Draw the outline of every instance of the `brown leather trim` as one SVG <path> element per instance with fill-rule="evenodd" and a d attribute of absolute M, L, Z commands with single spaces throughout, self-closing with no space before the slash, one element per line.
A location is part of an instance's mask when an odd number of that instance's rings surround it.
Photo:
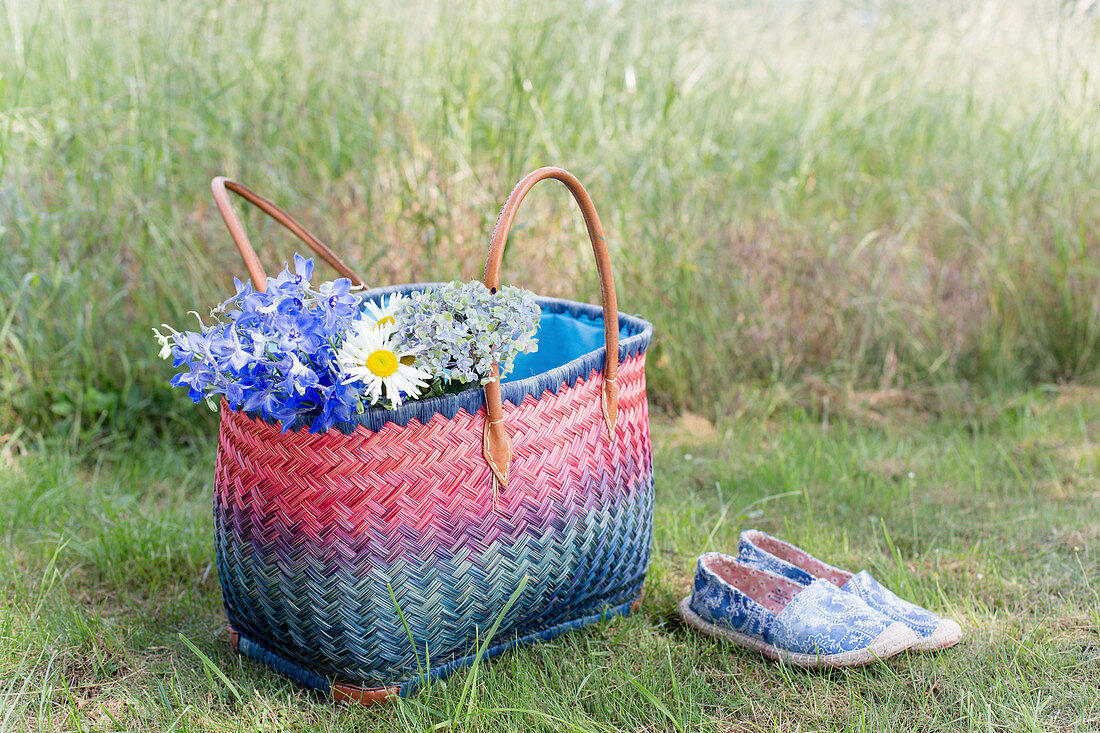
<path fill-rule="evenodd" d="M 613 438 L 617 414 L 618 392 L 616 385 L 618 361 L 618 309 L 612 269 L 604 235 L 594 204 L 579 180 L 569 172 L 557 167 L 544 167 L 530 173 L 518 182 L 509 195 L 501 211 L 491 236 L 483 279 L 485 286 L 494 291 L 500 284 L 500 271 L 505 246 L 513 222 L 521 202 L 532 187 L 541 180 L 552 178 L 560 181 L 567 187 L 579 206 L 588 231 L 600 278 L 605 331 L 606 354 L 601 404 L 609 439 Z M 511 447 L 503 420 L 502 403 L 498 372 L 494 366 L 493 381 L 485 386 L 488 428 L 483 449 L 484 455 L 500 485 L 504 487 Z"/>
<path fill-rule="evenodd" d="M 378 688 L 360 688 L 345 684 L 333 683 L 330 689 L 330 694 L 332 699 L 339 702 L 347 702 L 365 705 L 371 705 L 383 703 L 391 697 L 399 696 L 400 687 Z M 230 625 L 228 629 L 229 641 L 235 651 L 239 651 L 239 644 L 240 634 Z"/>
<path fill-rule="evenodd" d="M 607 425 L 609 436 L 613 439 L 617 415 L 618 392 L 617 381 L 613 380 L 608 380 L 605 376 L 601 393 L 601 406 L 606 425 Z"/>
<path fill-rule="evenodd" d="M 334 682 L 331 687 L 331 697 L 334 701 L 354 703 L 365 705 L 373 705 L 383 703 L 393 697 L 399 696 L 400 687 L 378 688 L 360 688 Z"/>
<path fill-rule="evenodd" d="M 363 280 L 325 245 L 284 210 L 271 201 L 255 193 L 243 185 L 219 175 L 212 180 L 211 189 L 219 211 L 242 257 L 256 290 L 262 291 L 266 290 L 266 275 L 244 230 L 243 224 L 233 208 L 227 191 L 232 191 L 256 206 L 287 229 L 312 248 L 320 257 L 341 274 L 349 278 L 356 285 L 364 285 Z"/>
<path fill-rule="evenodd" d="M 494 477 L 499 485 L 505 485 L 508 480 L 508 468 L 511 464 L 511 440 L 508 436 L 508 431 L 504 429 L 504 419 L 488 417 L 485 420 L 485 432 L 482 438 L 482 452 Z M 490 382 L 484 386 L 486 393 L 493 390 L 500 393 L 500 382 Z M 499 402 L 499 393 L 496 400 Z"/>

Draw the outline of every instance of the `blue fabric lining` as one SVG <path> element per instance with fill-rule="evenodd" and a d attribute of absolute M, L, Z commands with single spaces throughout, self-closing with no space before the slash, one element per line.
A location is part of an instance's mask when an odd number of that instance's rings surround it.
<path fill-rule="evenodd" d="M 536 296 L 536 301 L 543 310 L 542 320 L 548 330 L 545 336 L 540 322 L 539 351 L 516 359 L 516 371 L 502 382 L 502 399 L 518 406 L 528 394 L 539 398 L 546 390 L 556 394 L 566 384 L 572 386 L 578 378 L 587 379 L 594 370 L 603 370 L 605 358 L 603 331 L 603 310 L 600 306 L 555 298 Z M 406 403 L 395 410 L 368 408 L 351 422 L 337 422 L 334 427 L 348 435 L 361 425 L 375 433 L 390 421 L 404 427 L 414 418 L 424 425 L 437 414 L 452 419 L 461 409 L 472 415 L 485 404 L 484 388 L 472 388 L 457 394 L 447 394 Z M 645 351 L 653 337 L 653 325 L 640 317 L 619 312 L 619 362 Z M 374 289 L 363 292 L 364 297 L 375 301 L 390 293 L 408 293 L 436 286 L 442 283 L 417 283 Z M 299 418 L 289 429 L 308 429 L 310 418 Z"/>
<path fill-rule="evenodd" d="M 515 360 L 513 371 L 502 380 L 502 384 L 527 378 L 549 371 L 604 346 L 604 327 L 602 313 L 597 320 L 584 313 L 571 314 L 554 311 L 544 308 L 537 333 L 538 349 L 532 353 L 519 355 Z M 620 338 L 629 337 L 629 332 L 620 325 Z"/>

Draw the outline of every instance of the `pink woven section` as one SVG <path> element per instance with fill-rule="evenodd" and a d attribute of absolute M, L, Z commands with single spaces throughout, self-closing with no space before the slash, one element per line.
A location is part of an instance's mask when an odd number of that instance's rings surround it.
<path fill-rule="evenodd" d="M 612 442 L 599 410 L 602 375 L 594 371 L 590 378 L 537 400 L 529 394 L 519 406 L 505 402 L 504 415 L 513 443 L 513 462 L 507 487 L 494 494 L 490 471 L 480 451 L 485 408 L 472 415 L 462 411 L 449 419 L 437 413 L 426 425 L 414 420 L 404 427 L 389 422 L 377 433 L 361 427 L 349 436 L 333 430 L 317 435 L 300 431 L 281 433 L 280 428 L 223 407 L 216 471 L 219 499 L 234 507 L 231 513 L 250 519 L 240 539 L 296 543 L 296 538 L 273 538 L 267 535 L 275 524 L 303 533 L 315 547 L 339 543 L 346 554 L 369 544 L 374 554 L 392 562 L 404 552 L 431 544 L 458 547 L 471 535 L 477 539 L 470 547 L 473 552 L 500 539 L 499 515 L 512 518 L 513 527 L 540 525 L 563 510 L 586 510 L 601 502 L 599 490 L 578 505 L 570 494 L 578 486 L 592 486 L 592 470 L 608 466 L 626 467 L 629 475 L 649 472 L 650 453 L 643 353 L 621 364 L 619 416 Z M 615 492 L 640 483 L 623 475 Z M 560 508 L 547 514 L 547 508 L 555 503 Z"/>

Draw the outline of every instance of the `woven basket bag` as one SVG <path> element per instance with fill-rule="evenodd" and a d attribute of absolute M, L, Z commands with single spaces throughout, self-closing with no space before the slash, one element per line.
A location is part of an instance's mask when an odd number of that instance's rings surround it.
<path fill-rule="evenodd" d="M 506 240 L 521 200 L 535 183 L 550 178 L 563 182 L 581 207 L 599 270 L 603 307 L 540 296 L 539 351 L 516 359 L 514 372 L 479 389 L 409 402 L 392 411 L 374 407 L 320 435 L 295 424 L 290 431 L 222 405 L 214 487 L 214 512 L 217 560 L 232 645 L 241 653 L 333 699 L 369 703 L 412 693 L 417 687 L 472 663 L 481 644 L 487 657 L 630 611 L 640 596 L 651 548 L 653 484 L 644 366 L 653 327 L 643 319 L 618 313 L 612 271 L 602 229 L 588 194 L 574 176 L 559 168 L 542 168 L 524 177 L 509 195 L 492 234 L 484 275 L 485 286 L 496 289 Z M 260 208 L 312 247 L 322 259 L 357 283 L 363 282 L 336 255 L 275 204 L 233 181 L 216 177 L 211 189 L 255 286 L 265 285 L 265 274 L 229 201 L 230 190 Z M 431 287 L 430 283 L 364 291 L 366 299 Z M 485 637 L 499 619 L 496 636 Z"/>

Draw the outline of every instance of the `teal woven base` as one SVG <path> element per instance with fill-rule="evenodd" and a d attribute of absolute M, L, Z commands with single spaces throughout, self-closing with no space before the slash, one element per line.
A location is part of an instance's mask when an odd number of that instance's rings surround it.
<path fill-rule="evenodd" d="M 473 664 L 476 658 L 476 653 L 434 667 L 393 687 L 369 689 L 351 687 L 323 677 L 290 662 L 267 649 L 261 644 L 241 634 L 230 625 L 230 640 L 237 652 L 262 664 L 302 686 L 338 700 L 354 701 L 369 704 L 381 702 L 393 696 L 406 697 L 416 692 L 422 685 L 431 683 Z M 613 607 L 607 607 L 603 612 L 559 624 L 537 632 L 489 647 L 482 658 L 490 658 L 510 650 L 552 639 L 570 631 L 619 616 L 627 616 L 640 605 L 641 596 L 633 600 Z"/>

